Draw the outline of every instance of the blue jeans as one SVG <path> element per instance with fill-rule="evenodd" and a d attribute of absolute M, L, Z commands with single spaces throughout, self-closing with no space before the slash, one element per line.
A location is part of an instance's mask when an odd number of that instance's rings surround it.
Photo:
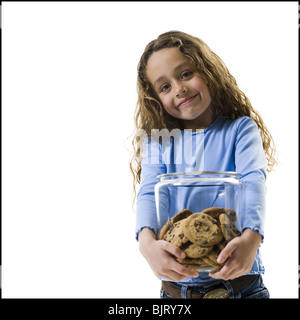
<path fill-rule="evenodd" d="M 263 283 L 261 274 L 257 276 L 253 281 L 240 291 L 234 293 L 229 281 L 221 280 L 212 284 L 206 285 L 193 284 L 183 285 L 185 284 L 180 285 L 181 289 L 181 298 L 186 299 L 186 291 L 188 288 L 193 290 L 197 292 L 204 293 L 213 288 L 217 286 L 216 285 L 221 283 L 225 286 L 229 293 L 229 299 L 268 299 L 270 298 L 268 290 Z M 161 288 L 160 297 L 163 299 L 172 299 Z"/>

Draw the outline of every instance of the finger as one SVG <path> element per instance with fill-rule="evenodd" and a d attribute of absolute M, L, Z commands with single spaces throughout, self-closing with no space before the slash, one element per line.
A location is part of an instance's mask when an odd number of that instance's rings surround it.
<path fill-rule="evenodd" d="M 181 273 L 179 273 L 175 271 L 171 270 L 169 273 L 170 276 L 172 277 L 173 281 L 181 281 L 191 277 L 193 277 L 193 275 L 189 275 Z"/>
<path fill-rule="evenodd" d="M 225 275 L 224 273 L 224 278 L 227 278 L 224 280 L 231 280 L 241 276 L 247 273 L 247 269 L 243 268 L 238 264 L 233 261 L 230 262 L 233 262 L 228 265 L 228 269 L 226 273 Z"/>
<path fill-rule="evenodd" d="M 241 273 L 239 269 L 234 269 L 236 270 L 231 270 L 233 271 L 229 274 L 227 276 L 225 280 L 232 280 L 243 275 L 242 271 Z"/>
<path fill-rule="evenodd" d="M 164 241 L 164 249 L 167 251 L 171 254 L 178 258 L 184 259 L 186 256 L 186 254 L 176 246 L 168 242 L 163 240 L 161 241 Z"/>
<path fill-rule="evenodd" d="M 179 263 L 175 261 L 175 263 L 173 269 L 175 271 L 180 274 L 186 278 L 193 277 L 197 277 L 199 276 L 197 271 L 184 266 Z"/>
<path fill-rule="evenodd" d="M 224 266 L 220 271 L 213 273 L 211 273 L 208 275 L 215 279 L 219 279 L 228 280 L 230 279 L 230 275 L 232 271 L 232 270 L 225 269 L 223 270 Z"/>
<path fill-rule="evenodd" d="M 174 271 L 170 270 L 164 274 L 161 275 L 162 278 L 165 279 L 173 281 L 179 281 L 183 280 L 182 275 L 179 274 Z"/>
<path fill-rule="evenodd" d="M 240 268 L 236 261 L 233 257 L 231 257 L 222 268 L 222 269 L 214 273 L 208 274 L 212 277 L 216 279 L 219 279 L 230 280 L 242 275 L 244 273 Z"/>
<path fill-rule="evenodd" d="M 198 273 L 194 274 L 194 270 L 191 270 L 182 266 L 178 263 L 175 261 L 176 264 L 179 264 L 179 267 L 171 263 L 170 264 L 168 269 L 164 270 L 164 272 L 161 272 L 159 276 L 164 277 L 162 278 L 170 280 L 175 281 L 180 281 L 188 278 L 193 276 L 197 276 L 198 278 Z"/>
<path fill-rule="evenodd" d="M 174 257 L 170 257 L 167 264 L 167 270 L 170 271 L 174 272 L 179 275 L 181 279 L 185 279 L 191 277 L 197 277 L 199 276 L 197 271 L 186 267 L 180 263 L 175 260 Z"/>
<path fill-rule="evenodd" d="M 209 276 L 216 279 L 222 279 L 226 280 L 227 277 L 235 266 L 234 267 L 231 263 L 231 259 L 229 259 L 222 268 L 218 271 L 211 273 L 209 273 Z"/>
<path fill-rule="evenodd" d="M 217 262 L 221 264 L 222 263 L 223 263 L 230 257 L 237 247 L 236 243 L 235 243 L 234 239 L 228 243 L 227 244 L 223 250 L 220 253 L 217 259 Z"/>
<path fill-rule="evenodd" d="M 238 268 L 233 268 L 235 269 L 232 269 L 225 275 L 223 279 L 226 280 L 232 280 L 244 274 L 242 273 L 244 272 L 240 272 L 242 271 Z"/>

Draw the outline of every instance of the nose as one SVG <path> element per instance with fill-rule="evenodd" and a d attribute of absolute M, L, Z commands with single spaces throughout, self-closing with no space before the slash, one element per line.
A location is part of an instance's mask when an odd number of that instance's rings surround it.
<path fill-rule="evenodd" d="M 186 86 L 184 86 L 184 84 L 180 82 L 176 83 L 175 87 L 176 97 L 180 97 L 181 95 L 186 93 L 188 90 Z"/>

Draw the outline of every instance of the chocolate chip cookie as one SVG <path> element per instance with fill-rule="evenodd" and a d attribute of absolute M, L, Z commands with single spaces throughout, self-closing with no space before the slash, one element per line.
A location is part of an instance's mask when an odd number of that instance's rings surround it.
<path fill-rule="evenodd" d="M 241 233 L 236 227 L 234 223 L 233 221 L 232 223 L 231 217 L 226 214 L 220 214 L 219 218 L 220 224 L 220 228 L 225 239 L 228 242 L 232 240 L 234 238 L 241 235 Z"/>
<path fill-rule="evenodd" d="M 182 247 L 181 246 L 189 241 L 190 240 L 186 237 L 184 227 L 184 220 L 180 220 L 180 221 L 173 223 L 175 224 L 170 225 L 170 227 L 164 236 L 163 239 L 169 242 L 178 247 Z"/>
<path fill-rule="evenodd" d="M 237 236 L 241 235 L 240 231 L 236 228 L 235 223 L 237 219 L 236 213 L 232 209 L 217 207 L 213 207 L 205 209 L 201 212 L 194 213 L 187 209 L 181 210 L 164 225 L 158 239 L 167 241 L 179 247 L 186 255 L 186 259 L 176 259 L 178 262 L 187 267 L 198 271 L 207 272 L 213 272 L 219 270 L 224 264 L 218 264 L 217 259 L 218 255 L 225 247 L 227 243 Z"/>
<path fill-rule="evenodd" d="M 184 209 L 178 212 L 178 213 L 168 220 L 161 230 L 158 238 L 159 240 L 163 240 L 165 235 L 170 228 L 177 222 L 186 218 L 193 213 L 188 209 Z"/>
<path fill-rule="evenodd" d="M 221 207 L 212 207 L 205 209 L 201 212 L 204 213 L 205 213 L 211 216 L 212 218 L 217 219 L 218 219 L 220 214 L 223 213 L 225 213 L 225 209 Z"/>
<path fill-rule="evenodd" d="M 200 246 L 194 243 L 191 242 L 187 242 L 188 246 L 186 248 L 182 248 L 183 252 L 185 253 L 187 257 L 192 258 L 200 258 L 204 256 L 210 252 L 212 250 L 213 246 L 206 247 Z"/>
<path fill-rule="evenodd" d="M 223 237 L 222 233 L 218 226 L 218 222 L 213 218 L 207 214 L 202 212 L 198 213 L 195 213 L 189 216 L 186 220 L 184 224 L 184 232 L 188 239 L 192 242 L 198 245 L 203 246 L 211 246 L 221 241 Z"/>
<path fill-rule="evenodd" d="M 202 267 L 203 268 L 211 266 L 205 262 L 201 258 L 195 259 L 197 258 L 187 258 L 183 259 L 177 258 L 176 260 L 181 264 L 186 267 L 197 271 L 201 271 Z"/>

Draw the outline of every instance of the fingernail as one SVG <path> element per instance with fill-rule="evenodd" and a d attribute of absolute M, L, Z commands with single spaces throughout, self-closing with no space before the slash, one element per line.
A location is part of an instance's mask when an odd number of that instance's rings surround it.
<path fill-rule="evenodd" d="M 222 257 L 218 257 L 217 260 L 217 262 L 221 264 L 222 262 L 223 264 L 224 260 Z"/>
<path fill-rule="evenodd" d="M 185 254 L 186 253 L 182 252 L 181 251 L 180 256 L 183 260 L 185 258 Z"/>

